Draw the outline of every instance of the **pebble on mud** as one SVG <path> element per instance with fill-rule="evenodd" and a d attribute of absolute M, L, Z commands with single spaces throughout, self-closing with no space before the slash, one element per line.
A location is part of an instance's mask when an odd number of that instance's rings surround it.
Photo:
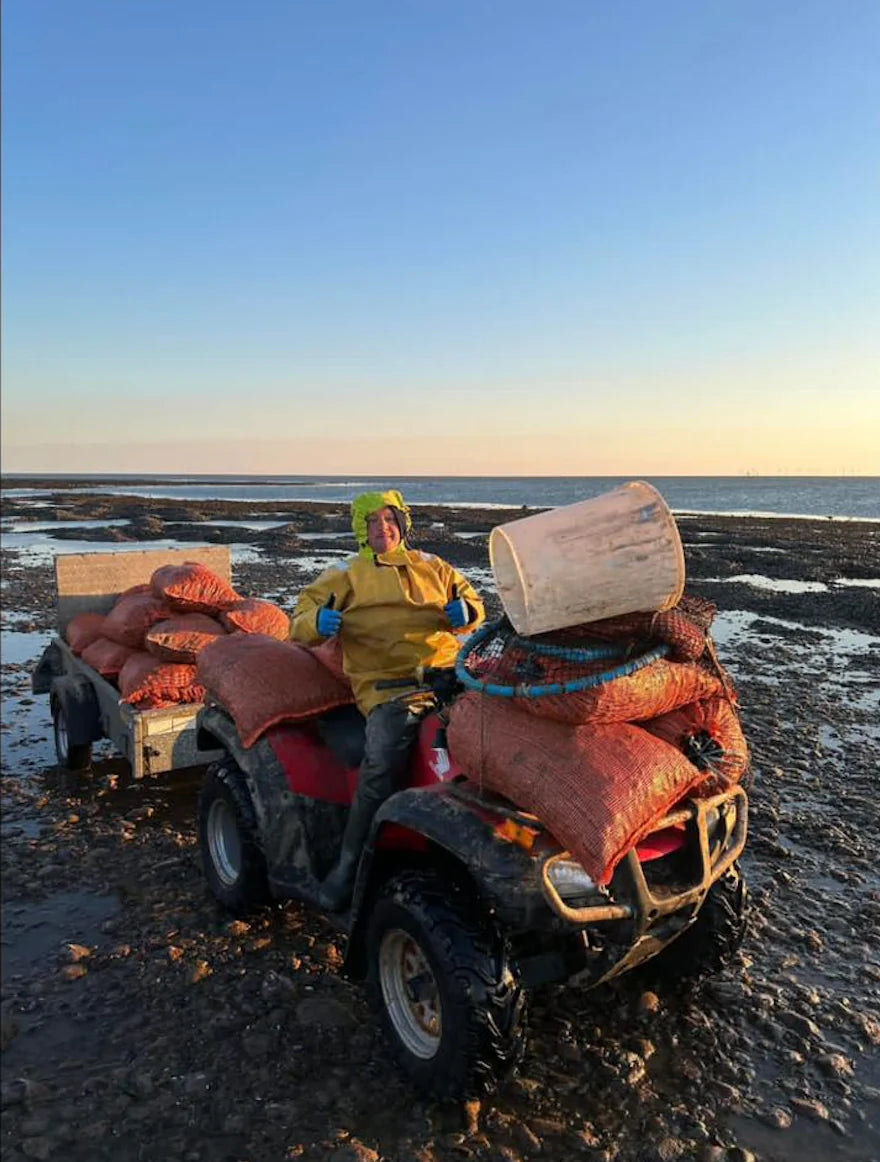
<path fill-rule="evenodd" d="M 210 976 L 214 970 L 206 960 L 198 960 L 191 971 L 188 981 L 192 984 L 198 983 Z"/>
<path fill-rule="evenodd" d="M 381 1157 L 378 1152 L 356 1139 L 352 1139 L 338 1147 L 329 1154 L 327 1162 L 381 1162 Z"/>
<path fill-rule="evenodd" d="M 466 1133 L 470 1136 L 474 1136 L 479 1133 L 479 1120 L 482 1106 L 481 1099 L 473 1099 L 464 1102 L 464 1116 Z"/>
<path fill-rule="evenodd" d="M 821 1121 L 827 1121 L 831 1118 L 827 1106 L 819 1100 L 796 1097 L 791 1097 L 791 1104 L 797 1112 L 814 1118 Z"/>
<path fill-rule="evenodd" d="M 762 1115 L 762 1119 L 767 1125 L 780 1130 L 786 1130 L 791 1127 L 793 1120 L 792 1115 L 790 1111 L 777 1106 L 767 1111 Z"/>
<path fill-rule="evenodd" d="M 853 1063 L 841 1053 L 831 1053 L 820 1055 L 816 1060 L 817 1065 L 826 1073 L 831 1076 L 842 1077 L 851 1077 L 854 1073 Z"/>
<path fill-rule="evenodd" d="M 74 963 L 63 966 L 60 971 L 60 976 L 68 982 L 72 982 L 82 978 L 88 973 L 88 968 L 83 963 Z"/>

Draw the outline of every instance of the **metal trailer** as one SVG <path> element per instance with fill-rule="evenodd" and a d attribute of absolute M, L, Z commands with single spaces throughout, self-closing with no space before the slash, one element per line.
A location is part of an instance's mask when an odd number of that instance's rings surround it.
<path fill-rule="evenodd" d="M 89 767 L 93 742 L 107 737 L 130 763 L 134 779 L 208 763 L 222 757 L 222 749 L 201 750 L 197 743 L 197 717 L 204 703 L 186 703 L 164 708 L 140 710 L 121 702 L 118 688 L 75 655 L 64 638 L 70 619 L 83 612 L 107 613 L 122 592 L 135 585 L 147 583 L 158 567 L 198 561 L 231 582 L 231 567 L 229 546 L 195 546 L 182 550 L 142 550 L 56 555 L 55 560 L 58 634 L 46 648 L 32 675 L 32 689 L 35 694 L 49 693 L 58 763 L 72 771 Z"/>

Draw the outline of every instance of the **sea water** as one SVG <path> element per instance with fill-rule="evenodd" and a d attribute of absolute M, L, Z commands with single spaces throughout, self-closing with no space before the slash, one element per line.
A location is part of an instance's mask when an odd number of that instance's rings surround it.
<path fill-rule="evenodd" d="M 397 487 L 411 505 L 453 505 L 465 507 L 555 507 L 591 498 L 638 477 L 481 477 L 265 476 L 239 477 L 158 475 L 152 478 L 115 476 L 83 478 L 74 491 L 183 500 L 223 500 L 252 502 L 299 501 L 350 502 L 359 492 Z M 880 520 L 880 476 L 799 477 L 741 476 L 732 477 L 646 476 L 676 513 L 722 513 L 737 515 L 801 516 Z M 15 476 L 5 476 L 6 496 L 31 496 L 37 503 L 46 496 L 42 489 L 14 488 Z M 58 476 L 59 485 L 69 484 L 78 478 Z M 49 485 L 53 477 L 42 477 Z"/>

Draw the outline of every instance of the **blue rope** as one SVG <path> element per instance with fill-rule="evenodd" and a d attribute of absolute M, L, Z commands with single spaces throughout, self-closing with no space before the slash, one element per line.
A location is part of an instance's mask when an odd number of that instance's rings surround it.
<path fill-rule="evenodd" d="M 598 686 L 629 675 L 670 654 L 670 647 L 664 643 L 614 668 L 568 682 L 539 685 L 520 684 L 514 685 L 503 685 L 474 678 L 465 668 L 465 661 L 478 646 L 499 629 L 500 621 L 487 624 L 471 636 L 461 651 L 456 662 L 456 675 L 464 686 L 491 696 L 532 698 L 573 693 Z M 620 656 L 620 651 L 609 647 L 597 647 L 598 653 L 588 650 L 576 650 L 568 651 L 563 647 L 554 647 L 536 643 L 528 643 L 516 636 L 516 644 L 538 654 L 547 653 L 551 656 L 566 657 L 577 655 L 576 660 L 593 660 L 606 657 Z"/>
<path fill-rule="evenodd" d="M 517 646 L 527 652 L 534 653 L 541 656 L 545 656 L 578 662 L 583 662 L 624 657 L 626 651 L 618 646 L 606 645 L 587 648 L 580 648 L 556 646 L 546 643 L 540 643 L 517 637 L 515 639 Z"/>

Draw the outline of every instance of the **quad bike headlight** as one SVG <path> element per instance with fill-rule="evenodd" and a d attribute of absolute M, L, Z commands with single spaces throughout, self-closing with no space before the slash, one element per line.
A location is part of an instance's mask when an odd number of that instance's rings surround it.
<path fill-rule="evenodd" d="M 709 808 L 706 813 L 707 832 L 710 842 L 726 842 L 735 827 L 736 819 L 736 807 L 734 803 L 727 801 Z"/>
<path fill-rule="evenodd" d="M 716 832 L 721 818 L 721 814 L 717 806 L 712 806 L 706 812 L 706 818 L 707 834 L 711 842 L 716 836 Z"/>
<path fill-rule="evenodd" d="M 567 900 L 583 897 L 596 893 L 597 885 L 576 860 L 561 860 L 552 864 L 548 872 L 550 880 L 561 898 Z"/>

